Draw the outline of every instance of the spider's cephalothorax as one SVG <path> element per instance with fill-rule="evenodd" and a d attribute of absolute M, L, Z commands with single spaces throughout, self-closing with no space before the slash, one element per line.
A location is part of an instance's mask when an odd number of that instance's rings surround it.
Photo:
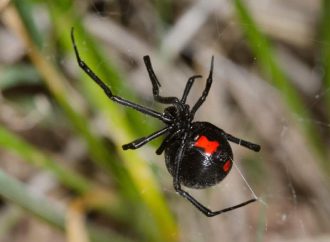
<path fill-rule="evenodd" d="M 257 197 L 241 203 L 218 211 L 212 211 L 204 206 L 188 193 L 181 188 L 181 184 L 188 187 L 195 188 L 205 188 L 217 184 L 228 174 L 232 167 L 233 163 L 233 154 L 228 141 L 238 144 L 252 150 L 256 151 L 260 151 L 260 146 L 244 140 L 235 137 L 227 133 L 221 129 L 207 122 L 193 122 L 194 116 L 196 112 L 204 102 L 209 92 L 212 83 L 214 58 L 212 57 L 210 70 L 203 93 L 196 103 L 191 109 L 186 103 L 187 97 L 196 78 L 200 78 L 200 75 L 193 76 L 188 80 L 181 99 L 174 97 L 164 97 L 159 95 L 159 90 L 160 84 L 153 70 L 149 56 L 144 56 L 144 61 L 152 84 L 154 100 L 160 103 L 170 105 L 161 113 L 114 95 L 110 89 L 87 65 L 80 57 L 78 51 L 74 38 L 74 33 L 72 28 L 71 36 L 74 49 L 78 64 L 85 72 L 92 79 L 103 89 L 105 93 L 111 100 L 120 104 L 134 109 L 145 114 L 163 121 L 166 125 L 164 128 L 149 135 L 138 139 L 130 143 L 123 145 L 123 150 L 132 149 L 136 149 L 156 138 L 162 135 L 167 135 L 156 152 L 159 155 L 165 151 L 165 159 L 167 168 L 169 172 L 173 177 L 173 185 L 177 193 L 190 201 L 193 205 L 207 216 L 213 216 L 241 207 L 257 200 Z"/>

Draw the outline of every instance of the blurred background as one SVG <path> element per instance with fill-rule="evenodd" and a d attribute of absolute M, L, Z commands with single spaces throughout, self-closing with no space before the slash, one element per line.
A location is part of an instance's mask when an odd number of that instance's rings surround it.
<path fill-rule="evenodd" d="M 265 1 L 251 0 L 137 0 L 39 1 L 1 0 L 0 5 L 0 242 L 31 241 L 107 242 L 160 241 L 206 242 L 218 241 L 317 242 L 330 241 L 329 133 L 330 127 L 330 0 L 310 0 Z M 161 112 L 165 108 L 153 100 L 150 80 L 142 59 L 143 55 L 150 55 L 154 69 L 161 83 L 161 94 L 165 96 L 181 96 L 186 82 L 192 75 L 201 74 L 204 78 L 196 80 L 188 99 L 191 106 L 200 97 L 209 72 L 211 57 L 215 56 L 213 85 L 206 101 L 196 115 L 196 119 L 210 122 L 235 136 L 262 145 L 259 154 L 232 143 L 235 165 L 226 179 L 216 186 L 203 190 L 186 189 L 212 210 L 218 210 L 251 199 L 255 193 L 260 201 L 213 218 L 207 218 L 188 202 L 174 192 L 171 175 L 167 171 L 163 156 L 154 154 L 161 142 L 161 137 L 135 151 L 122 151 L 121 146 L 165 126 L 158 120 L 111 102 L 94 82 L 78 67 L 73 51 L 70 35 L 71 26 L 75 28 L 75 37 L 81 57 L 117 95 Z"/>

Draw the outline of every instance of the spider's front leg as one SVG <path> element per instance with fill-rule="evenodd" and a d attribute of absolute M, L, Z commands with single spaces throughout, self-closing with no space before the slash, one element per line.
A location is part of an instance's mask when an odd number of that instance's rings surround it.
<path fill-rule="evenodd" d="M 206 99 L 206 97 L 207 97 L 213 81 L 213 72 L 214 60 L 214 56 L 212 56 L 211 63 L 211 65 L 209 75 L 206 82 L 206 85 L 203 92 L 201 97 L 198 100 L 194 106 L 192 107 L 191 112 L 192 117 L 194 117 L 195 114 L 198 109 L 199 109 Z"/>
<path fill-rule="evenodd" d="M 169 131 L 172 128 L 170 127 L 166 127 L 162 129 L 158 131 L 157 131 L 146 137 L 139 138 L 130 143 L 126 144 L 122 146 L 123 150 L 132 149 L 137 149 L 144 145 L 145 144 L 162 135 Z"/>
<path fill-rule="evenodd" d="M 193 76 L 190 78 L 188 80 L 185 87 L 181 100 L 181 102 L 185 104 L 186 102 L 187 97 L 195 80 L 196 78 L 200 78 L 203 76 L 199 75 L 194 75 L 196 76 Z"/>
<path fill-rule="evenodd" d="M 170 122 L 171 120 L 167 117 L 160 113 L 151 109 L 147 108 L 122 98 L 113 94 L 110 88 L 93 72 L 90 68 L 81 58 L 79 54 L 78 48 L 75 41 L 74 34 L 74 30 L 72 27 L 71 32 L 71 38 L 75 54 L 79 67 L 97 84 L 102 88 L 105 93 L 111 100 L 120 104 L 134 109 L 140 112 L 148 115 L 158 119 L 165 122 Z"/>
<path fill-rule="evenodd" d="M 148 55 L 143 57 L 144 62 L 148 72 L 152 85 L 153 89 L 153 93 L 154 99 L 158 102 L 165 104 L 170 104 L 179 103 L 179 99 L 176 97 L 164 97 L 159 95 L 159 87 L 161 86 L 159 81 L 158 81 L 157 77 L 154 72 L 150 59 L 150 58 Z"/>

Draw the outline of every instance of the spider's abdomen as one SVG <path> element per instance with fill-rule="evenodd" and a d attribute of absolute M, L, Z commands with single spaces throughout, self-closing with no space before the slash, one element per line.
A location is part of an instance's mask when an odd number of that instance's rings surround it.
<path fill-rule="evenodd" d="M 180 166 L 179 175 L 180 183 L 187 187 L 196 188 L 203 188 L 215 185 L 225 178 L 231 169 L 232 167 L 233 153 L 225 135 L 224 131 L 207 122 L 194 122 L 192 125 L 191 130 L 188 136 Z M 176 159 L 177 153 L 180 146 L 181 140 L 177 139 L 168 146 L 165 151 L 165 159 L 167 168 L 171 175 L 175 177 Z"/>

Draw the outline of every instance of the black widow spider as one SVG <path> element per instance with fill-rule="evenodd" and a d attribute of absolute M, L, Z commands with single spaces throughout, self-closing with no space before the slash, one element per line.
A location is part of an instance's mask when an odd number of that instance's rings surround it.
<path fill-rule="evenodd" d="M 167 168 L 169 172 L 173 177 L 173 185 L 176 192 L 188 200 L 199 210 L 207 216 L 210 217 L 244 206 L 257 200 L 257 197 L 236 205 L 217 211 L 211 211 L 199 202 L 188 193 L 181 188 L 181 184 L 187 187 L 203 189 L 214 185 L 218 183 L 227 176 L 232 167 L 233 155 L 231 148 L 228 141 L 235 143 L 257 152 L 260 150 L 260 146 L 244 140 L 235 137 L 229 134 L 210 123 L 206 122 L 193 122 L 194 116 L 196 112 L 204 102 L 208 94 L 211 87 L 212 81 L 214 57 L 212 57 L 209 75 L 207 79 L 205 88 L 202 95 L 191 109 L 186 102 L 187 97 L 192 86 L 196 78 L 201 78 L 200 74 L 193 76 L 188 80 L 180 101 L 177 97 L 164 97 L 159 95 L 159 87 L 161 86 L 153 70 L 149 56 L 144 56 L 143 59 L 149 75 L 152 84 L 154 100 L 160 103 L 170 105 L 161 113 L 129 101 L 113 94 L 110 89 L 87 65 L 80 57 L 74 38 L 74 31 L 72 27 L 71 34 L 71 38 L 78 64 L 90 78 L 94 80 L 104 91 L 107 96 L 113 101 L 163 121 L 166 125 L 166 127 L 145 137 L 139 138 L 130 143 L 126 144 L 121 147 L 125 150 L 130 149 L 137 149 L 154 139 L 162 135 L 167 135 L 156 152 L 157 156 L 161 154 L 165 151 L 165 159 Z"/>

